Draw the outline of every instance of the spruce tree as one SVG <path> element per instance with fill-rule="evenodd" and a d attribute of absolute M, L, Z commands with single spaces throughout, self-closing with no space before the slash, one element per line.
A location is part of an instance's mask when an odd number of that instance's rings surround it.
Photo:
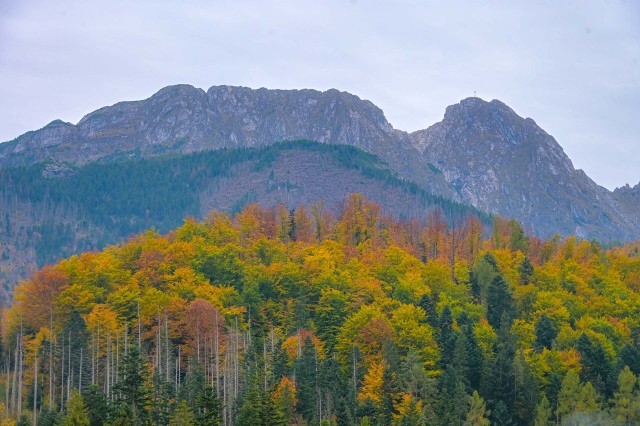
<path fill-rule="evenodd" d="M 300 358 L 296 359 L 295 370 L 297 398 L 297 412 L 308 422 L 317 417 L 317 362 L 315 348 L 311 338 L 307 337 L 304 344 Z"/>
<path fill-rule="evenodd" d="M 467 413 L 465 423 L 464 421 L 464 426 L 489 426 L 490 424 L 488 417 L 492 413 L 488 410 L 486 408 L 484 399 L 479 395 L 477 391 L 474 391 L 472 395 L 469 399 L 469 409 Z"/>
<path fill-rule="evenodd" d="M 132 345 L 124 359 L 123 372 L 123 379 L 116 384 L 116 392 L 119 396 L 118 403 L 118 413 L 117 417 L 121 419 L 129 419 L 140 424 L 144 424 L 148 418 L 148 406 L 151 401 L 151 393 L 149 381 L 149 373 L 137 347 Z"/>
<path fill-rule="evenodd" d="M 508 318 L 512 318 L 514 305 L 510 290 L 504 278 L 500 275 L 496 275 L 491 283 L 488 290 L 487 299 L 487 319 L 490 325 L 496 330 L 500 329 L 503 316 L 506 314 Z"/>
<path fill-rule="evenodd" d="M 90 426 L 102 426 L 107 421 L 109 414 L 109 406 L 106 395 L 96 385 L 92 385 L 83 392 L 83 398 L 89 413 L 90 422 Z"/>
<path fill-rule="evenodd" d="M 89 426 L 90 424 L 89 414 L 82 397 L 78 391 L 74 389 L 71 394 L 71 396 L 66 405 L 67 409 L 67 413 L 63 420 L 62 425 L 65 426 Z"/>
<path fill-rule="evenodd" d="M 195 425 L 195 417 L 192 411 L 186 401 L 182 400 L 178 405 L 177 408 L 171 417 L 169 422 L 169 426 L 190 426 Z"/>
<path fill-rule="evenodd" d="M 222 403 L 217 397 L 213 388 L 208 385 L 198 396 L 196 400 L 196 407 L 197 409 L 195 417 L 195 426 L 218 426 L 223 424 L 222 413 Z"/>
<path fill-rule="evenodd" d="M 551 349 L 553 341 L 556 339 L 558 333 L 554 323 L 547 315 L 543 313 L 539 318 L 535 325 L 535 333 L 536 337 L 534 347 L 536 350 L 540 351 L 544 348 Z"/>

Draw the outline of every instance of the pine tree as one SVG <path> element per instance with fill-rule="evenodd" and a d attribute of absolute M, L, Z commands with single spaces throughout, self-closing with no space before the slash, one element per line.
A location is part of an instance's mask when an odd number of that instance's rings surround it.
<path fill-rule="evenodd" d="M 90 424 L 89 414 L 83 400 L 82 396 L 78 391 L 74 389 L 71 394 L 70 398 L 67 402 L 67 413 L 63 420 L 62 424 L 65 426 L 89 426 Z"/>
<path fill-rule="evenodd" d="M 470 407 L 465 420 L 464 426 L 489 426 L 490 424 L 488 417 L 491 413 L 489 409 L 488 411 L 486 408 L 484 399 L 479 395 L 477 391 L 474 391 L 472 395 L 469 399 L 469 405 Z"/>

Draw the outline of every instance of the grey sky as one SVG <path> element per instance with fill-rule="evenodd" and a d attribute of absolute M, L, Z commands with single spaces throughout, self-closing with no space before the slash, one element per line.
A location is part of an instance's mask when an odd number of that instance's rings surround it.
<path fill-rule="evenodd" d="M 201 88 L 222 84 L 275 88 L 338 88 L 370 100 L 383 109 L 394 127 L 409 131 L 425 128 L 442 118 L 446 106 L 476 93 L 484 99 L 501 99 L 522 116 L 529 116 L 558 140 L 578 168 L 584 169 L 596 182 L 609 188 L 640 181 L 640 31 L 640 1 L 443 1 L 244 1 L 240 0 L 176 1 L 36 1 L 0 0 L 0 141 L 9 140 L 58 118 L 75 123 L 89 111 L 123 100 L 143 99 L 169 84 L 188 83 Z"/>

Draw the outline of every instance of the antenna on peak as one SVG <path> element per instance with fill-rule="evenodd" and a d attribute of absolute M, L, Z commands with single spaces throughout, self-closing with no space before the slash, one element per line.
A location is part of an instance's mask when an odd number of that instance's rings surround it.
<path fill-rule="evenodd" d="M 476 95 L 476 91 L 474 89 L 474 97 L 478 97 Z"/>

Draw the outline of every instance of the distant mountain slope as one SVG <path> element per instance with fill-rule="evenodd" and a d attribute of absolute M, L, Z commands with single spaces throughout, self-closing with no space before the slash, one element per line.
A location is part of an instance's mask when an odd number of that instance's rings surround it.
<path fill-rule="evenodd" d="M 183 218 L 190 215 L 200 218 L 211 210 L 238 211 L 245 203 L 256 202 L 269 207 L 282 203 L 291 208 L 323 201 L 329 211 L 338 211 L 342 201 L 349 193 L 358 192 L 384 205 L 386 213 L 405 218 L 424 217 L 437 206 L 449 217 L 473 214 L 488 219 L 474 209 L 431 194 L 415 184 L 402 180 L 380 158 L 353 147 L 302 141 L 280 143 L 262 148 L 225 150 L 133 160 L 114 163 L 92 163 L 78 168 L 59 163 L 42 163 L 26 167 L 0 169 L 0 212 L 5 212 L 0 219 L 0 282 L 5 299 L 19 278 L 24 278 L 38 267 L 76 253 L 119 242 L 128 236 L 153 226 L 164 233 L 180 224 Z"/>
<path fill-rule="evenodd" d="M 486 102 L 478 98 L 469 98 L 447 108 L 444 119 L 425 130 L 410 134 L 415 144 L 422 151 L 424 161 L 432 163 L 442 171 L 446 180 L 453 185 L 463 200 L 481 210 L 520 220 L 539 235 L 548 236 L 556 233 L 605 240 L 638 238 L 640 230 L 630 211 L 624 208 L 610 191 L 597 185 L 581 170 L 576 170 L 558 143 L 530 118 L 524 119 L 500 101 Z"/>
<path fill-rule="evenodd" d="M 412 180 L 428 189 L 455 199 L 455 195 L 443 179 L 423 164 L 406 133 L 393 129 L 377 106 L 348 93 L 331 90 L 324 92 L 312 90 L 272 90 L 225 86 L 213 86 L 206 92 L 188 85 L 178 85 L 164 88 L 146 100 L 125 102 L 102 108 L 87 115 L 76 125 L 57 120 L 39 130 L 27 133 L 6 144 L 0 144 L 0 168 L 32 164 L 48 160 L 81 164 L 181 153 L 189 153 L 230 148 L 260 147 L 281 141 L 306 139 L 331 144 L 351 145 L 376 155 L 389 164 L 402 177 Z"/>

